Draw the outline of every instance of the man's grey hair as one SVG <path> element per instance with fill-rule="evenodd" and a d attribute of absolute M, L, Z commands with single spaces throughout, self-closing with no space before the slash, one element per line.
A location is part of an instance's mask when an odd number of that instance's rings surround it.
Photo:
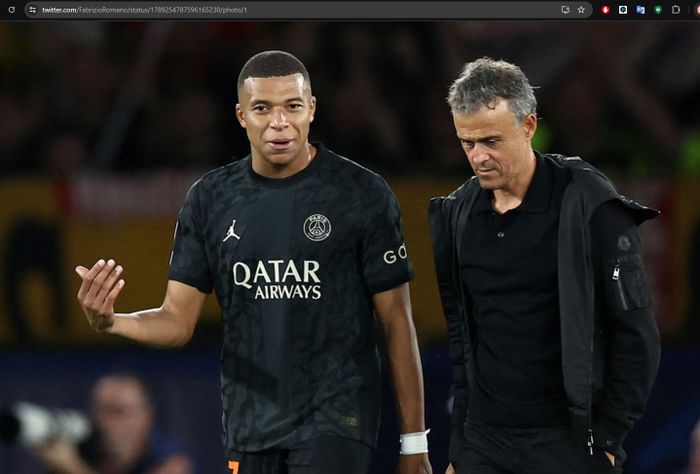
<path fill-rule="evenodd" d="M 533 88 L 525 75 L 519 67 L 505 61 L 483 57 L 465 65 L 459 77 L 454 81 L 449 90 L 447 101 L 453 114 L 469 115 L 477 111 L 483 106 L 491 108 L 495 106 L 494 101 L 499 98 L 507 100 L 510 108 L 519 123 L 529 114 L 536 114 L 537 101 L 534 95 Z"/>

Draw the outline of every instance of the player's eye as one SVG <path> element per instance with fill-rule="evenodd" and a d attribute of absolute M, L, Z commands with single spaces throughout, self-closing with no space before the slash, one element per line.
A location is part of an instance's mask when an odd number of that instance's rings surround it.
<path fill-rule="evenodd" d="M 299 103 L 292 103 L 288 105 L 289 109 L 294 110 L 300 110 L 303 106 L 303 104 Z"/>
<path fill-rule="evenodd" d="M 460 141 L 463 147 L 470 149 L 472 149 L 474 146 L 474 142 L 472 141 L 460 139 Z"/>
<path fill-rule="evenodd" d="M 259 104 L 254 106 L 253 105 L 252 110 L 255 112 L 263 112 L 267 111 L 267 106 L 266 106 L 262 104 Z"/>

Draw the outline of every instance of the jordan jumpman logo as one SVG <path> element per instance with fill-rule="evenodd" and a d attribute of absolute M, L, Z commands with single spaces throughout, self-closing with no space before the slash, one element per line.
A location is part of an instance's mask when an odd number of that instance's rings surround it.
<path fill-rule="evenodd" d="M 229 228 L 225 237 L 223 240 L 223 243 L 231 237 L 235 237 L 238 240 L 240 240 L 240 236 L 235 233 L 234 228 L 236 223 L 236 219 L 233 219 L 232 225 Z"/>

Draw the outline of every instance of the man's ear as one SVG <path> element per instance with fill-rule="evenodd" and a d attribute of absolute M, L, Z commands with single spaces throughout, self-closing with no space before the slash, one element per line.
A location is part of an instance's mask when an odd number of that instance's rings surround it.
<path fill-rule="evenodd" d="M 235 108 L 235 112 L 236 118 L 241 126 L 242 128 L 246 128 L 246 124 L 244 116 L 242 106 L 238 103 L 237 103 Z"/>
<path fill-rule="evenodd" d="M 525 134 L 528 139 L 532 139 L 536 131 L 537 127 L 537 118 L 535 114 L 528 114 L 523 121 L 523 126 Z"/>
<path fill-rule="evenodd" d="M 315 96 L 311 96 L 310 103 L 310 114 L 311 112 L 310 122 L 313 122 L 315 116 L 316 106 L 316 98 Z"/>

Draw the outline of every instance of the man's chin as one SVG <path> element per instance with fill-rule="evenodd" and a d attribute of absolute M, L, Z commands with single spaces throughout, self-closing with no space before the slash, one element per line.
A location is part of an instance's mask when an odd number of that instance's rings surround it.
<path fill-rule="evenodd" d="M 477 176 L 478 181 L 482 189 L 489 190 L 494 190 L 499 188 L 498 184 L 495 180 L 489 179 L 484 179 Z"/>
<path fill-rule="evenodd" d="M 292 164 L 294 160 L 293 157 L 287 156 L 280 157 L 279 155 L 275 157 L 271 157 L 268 161 L 273 167 L 278 168 L 284 168 Z"/>
<path fill-rule="evenodd" d="M 264 156 L 265 161 L 274 166 L 279 166 L 283 167 L 294 161 L 295 154 L 288 150 L 284 150 L 286 151 L 269 153 Z"/>

